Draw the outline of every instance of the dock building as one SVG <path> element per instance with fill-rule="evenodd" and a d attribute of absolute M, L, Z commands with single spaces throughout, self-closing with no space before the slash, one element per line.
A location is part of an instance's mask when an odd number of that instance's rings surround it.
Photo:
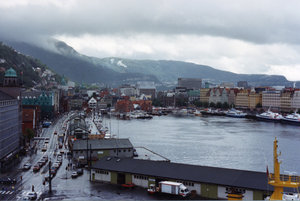
<path fill-rule="evenodd" d="M 86 159 L 88 158 L 93 161 L 96 161 L 100 159 L 105 156 L 118 157 L 129 157 L 129 158 L 133 157 L 134 150 L 132 145 L 129 139 L 123 139 L 111 138 L 109 139 L 99 139 L 79 140 L 75 140 L 73 144 L 71 149 L 73 158 L 77 161 L 81 161 L 83 163 L 87 163 Z"/>
<path fill-rule="evenodd" d="M 273 188 L 268 183 L 266 173 L 222 168 L 183 164 L 163 161 L 142 160 L 138 159 L 113 157 L 103 157 L 92 166 L 91 172 L 92 176 L 92 181 L 104 182 L 114 184 L 125 184 L 132 183 L 137 186 L 148 188 L 152 184 L 157 184 L 161 181 L 174 181 L 183 183 L 189 190 L 194 192 L 204 198 L 211 199 L 227 199 L 226 189 L 232 187 L 236 187 L 241 188 L 244 192 L 244 200 L 263 200 L 266 196 L 270 194 Z"/>

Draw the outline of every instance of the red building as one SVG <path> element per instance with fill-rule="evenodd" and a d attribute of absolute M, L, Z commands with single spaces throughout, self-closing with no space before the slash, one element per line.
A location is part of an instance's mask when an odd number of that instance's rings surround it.
<path fill-rule="evenodd" d="M 32 130 L 35 132 L 39 127 L 40 117 L 41 113 L 40 110 L 40 106 L 36 106 L 34 105 L 30 106 L 26 105 L 23 105 L 22 108 L 22 132 L 23 134 L 27 132 L 26 131 L 27 128 Z"/>
<path fill-rule="evenodd" d="M 130 102 L 129 97 L 124 97 L 124 99 L 122 100 L 118 100 L 115 107 L 116 111 L 121 113 L 130 112 L 134 110 L 134 104 L 135 104 L 139 105 L 140 109 L 147 112 L 151 112 L 152 110 L 152 101 L 148 100 L 141 100 L 131 101 Z"/>

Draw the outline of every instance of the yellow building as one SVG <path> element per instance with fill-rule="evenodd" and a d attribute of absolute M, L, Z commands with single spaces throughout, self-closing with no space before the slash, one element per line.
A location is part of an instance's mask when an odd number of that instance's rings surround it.
<path fill-rule="evenodd" d="M 280 102 L 280 110 L 283 112 L 290 112 L 292 109 L 292 102 L 293 92 L 291 91 L 284 91 L 281 93 Z"/>
<path fill-rule="evenodd" d="M 208 88 L 201 88 L 200 91 L 200 102 L 204 103 L 207 102 L 208 103 L 209 102 L 210 94 L 210 89 Z"/>
<path fill-rule="evenodd" d="M 238 92 L 236 96 L 236 108 L 240 108 L 247 109 L 249 108 L 249 90 L 242 90 Z"/>
<path fill-rule="evenodd" d="M 261 93 L 251 92 L 250 91 L 249 98 L 249 109 L 255 109 L 258 104 L 262 105 L 262 95 Z"/>

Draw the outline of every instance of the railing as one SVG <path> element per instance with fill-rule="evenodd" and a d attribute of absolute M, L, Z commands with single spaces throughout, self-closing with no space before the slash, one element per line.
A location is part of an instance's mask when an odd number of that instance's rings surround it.
<path fill-rule="evenodd" d="M 280 181 L 287 182 L 287 181 L 291 182 L 300 183 L 300 178 L 299 176 L 291 175 L 280 175 Z M 269 179 L 269 181 L 275 180 L 275 176 L 274 174 L 270 174 Z"/>

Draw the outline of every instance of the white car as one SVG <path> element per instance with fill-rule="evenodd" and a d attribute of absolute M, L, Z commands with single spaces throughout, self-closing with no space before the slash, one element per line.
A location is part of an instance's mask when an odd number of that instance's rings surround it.
<path fill-rule="evenodd" d="M 27 197 L 31 200 L 36 200 L 37 198 L 37 193 L 35 192 L 28 192 L 26 196 Z"/>
<path fill-rule="evenodd" d="M 23 170 L 29 170 L 31 168 L 31 164 L 29 163 L 25 163 L 23 166 Z"/>
<path fill-rule="evenodd" d="M 78 175 L 77 171 L 76 171 L 72 172 L 72 173 L 71 177 L 74 178 L 76 178 Z"/>
<path fill-rule="evenodd" d="M 58 168 L 60 167 L 60 164 L 59 163 L 55 163 L 54 162 L 53 167 Z"/>

